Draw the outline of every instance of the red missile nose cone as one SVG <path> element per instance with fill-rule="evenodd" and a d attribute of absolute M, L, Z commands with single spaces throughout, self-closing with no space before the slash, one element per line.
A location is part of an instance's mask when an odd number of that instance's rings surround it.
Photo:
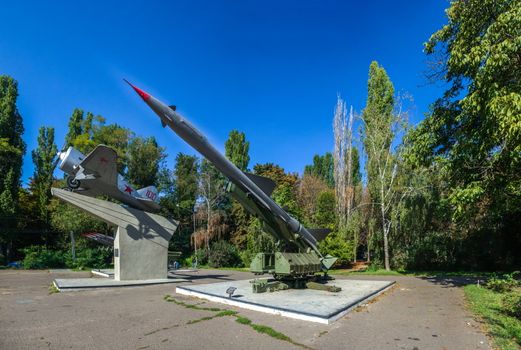
<path fill-rule="evenodd" d="M 131 86 L 141 98 L 145 101 L 149 99 L 150 97 L 150 95 L 132 84 L 125 79 L 122 79 Z"/>

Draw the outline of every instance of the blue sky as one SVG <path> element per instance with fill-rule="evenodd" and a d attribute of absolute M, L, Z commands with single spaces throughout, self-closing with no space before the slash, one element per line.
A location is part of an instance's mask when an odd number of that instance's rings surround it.
<path fill-rule="evenodd" d="M 107 117 L 107 122 L 126 126 L 141 136 L 155 136 L 160 144 L 167 148 L 169 167 L 178 152 L 196 153 L 169 129 L 163 129 L 158 119 L 123 81 L 124 77 L 169 104 L 173 104 L 221 150 L 231 129 L 244 131 L 250 143 L 251 166 L 256 163 L 274 162 L 293 172 L 302 172 L 305 165 L 310 163 L 314 154 L 332 151 L 332 119 L 337 92 L 359 112 L 365 106 L 367 75 L 370 62 L 375 59 L 386 69 L 397 91 L 410 93 L 414 98 L 411 122 L 418 123 L 430 105 L 441 93 L 441 86 L 428 84 L 424 76 L 427 58 L 422 51 L 424 42 L 446 22 L 444 11 L 449 2 L 436 0 L 414 1 L 383 1 L 129 1 L 125 2 L 95 1 L 84 2 L 62 1 L 11 1 L 3 4 L 0 26 L 0 74 L 9 74 L 19 81 L 19 107 L 26 129 L 24 137 L 28 147 L 23 170 L 23 183 L 34 173 L 30 151 L 35 148 L 38 128 L 43 125 L 55 127 L 58 147 L 62 144 L 72 110 L 76 107 Z"/>

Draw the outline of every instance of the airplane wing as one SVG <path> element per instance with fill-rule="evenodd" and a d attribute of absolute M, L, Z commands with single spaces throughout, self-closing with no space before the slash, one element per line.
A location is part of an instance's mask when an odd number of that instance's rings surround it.
<path fill-rule="evenodd" d="M 92 152 L 91 151 L 79 165 L 84 169 L 84 173 L 87 174 L 92 175 L 106 183 L 117 186 L 117 155 L 116 151 L 109 147 L 104 145 L 98 145 Z"/>

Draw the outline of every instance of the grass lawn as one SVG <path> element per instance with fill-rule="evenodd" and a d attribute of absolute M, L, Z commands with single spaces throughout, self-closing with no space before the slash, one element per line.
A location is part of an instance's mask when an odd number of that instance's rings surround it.
<path fill-rule="evenodd" d="M 370 269 L 356 270 L 356 271 L 348 269 L 333 269 L 329 270 L 329 274 L 334 275 L 368 275 L 391 276 L 415 276 L 419 277 L 430 276 L 469 276 L 473 277 L 477 276 L 482 277 L 489 277 L 494 273 L 488 272 L 458 271 L 425 271 L 403 270 L 394 270 L 388 271 L 384 269 Z"/>
<path fill-rule="evenodd" d="M 492 336 L 495 345 L 500 349 L 520 349 L 521 345 L 521 320 L 506 315 L 501 311 L 502 301 L 502 294 L 490 290 L 476 285 L 468 285 L 463 288 L 471 311 L 482 318 L 485 323 L 488 334 Z"/>

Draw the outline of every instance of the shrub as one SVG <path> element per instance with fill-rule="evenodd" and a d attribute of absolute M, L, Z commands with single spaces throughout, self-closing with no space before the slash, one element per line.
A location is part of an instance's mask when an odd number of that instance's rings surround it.
<path fill-rule="evenodd" d="M 509 274 L 505 274 L 501 277 L 494 276 L 488 280 L 485 287 L 499 293 L 510 292 L 515 287 L 519 285 L 519 281 L 515 277 L 520 271 L 516 271 Z"/>
<path fill-rule="evenodd" d="M 238 267 L 242 265 L 242 262 L 238 251 L 236 247 L 225 241 L 218 241 L 213 243 L 210 250 L 208 258 L 208 262 L 211 267 Z"/>
<path fill-rule="evenodd" d="M 350 263 L 353 258 L 353 241 L 348 241 L 342 237 L 342 235 L 337 232 L 331 232 L 319 245 L 320 252 L 324 255 L 329 254 L 334 257 L 338 258 L 334 266 L 345 266 L 350 265 Z"/>
<path fill-rule="evenodd" d="M 207 265 L 208 263 L 208 252 L 204 249 L 197 249 L 195 255 L 197 258 L 198 267 L 200 265 Z"/>
<path fill-rule="evenodd" d="M 67 267 L 71 268 L 75 268 L 82 269 L 87 267 L 100 269 L 109 267 L 112 259 L 112 249 L 107 247 L 98 247 L 94 248 L 87 248 L 81 249 L 76 251 L 76 260 L 74 261 L 70 252 L 65 253 Z"/>
<path fill-rule="evenodd" d="M 22 264 L 25 269 L 34 269 L 57 268 L 65 267 L 72 268 L 83 268 L 87 267 L 96 268 L 104 268 L 109 267 L 112 257 L 112 249 L 105 247 L 88 248 L 78 249 L 76 252 L 76 259 L 74 262 L 70 251 L 55 250 L 49 249 L 44 246 L 30 246 L 22 250 L 25 256 L 23 260 Z"/>
<path fill-rule="evenodd" d="M 502 306 L 503 312 L 510 316 L 516 317 L 517 318 L 521 320 L 521 294 L 520 290 L 515 292 L 509 293 L 505 295 L 502 302 Z"/>
<path fill-rule="evenodd" d="M 30 246 L 23 249 L 24 257 L 22 264 L 24 269 L 35 269 L 54 268 L 65 267 L 65 261 L 64 252 L 57 250 L 51 250 L 44 246 Z"/>

